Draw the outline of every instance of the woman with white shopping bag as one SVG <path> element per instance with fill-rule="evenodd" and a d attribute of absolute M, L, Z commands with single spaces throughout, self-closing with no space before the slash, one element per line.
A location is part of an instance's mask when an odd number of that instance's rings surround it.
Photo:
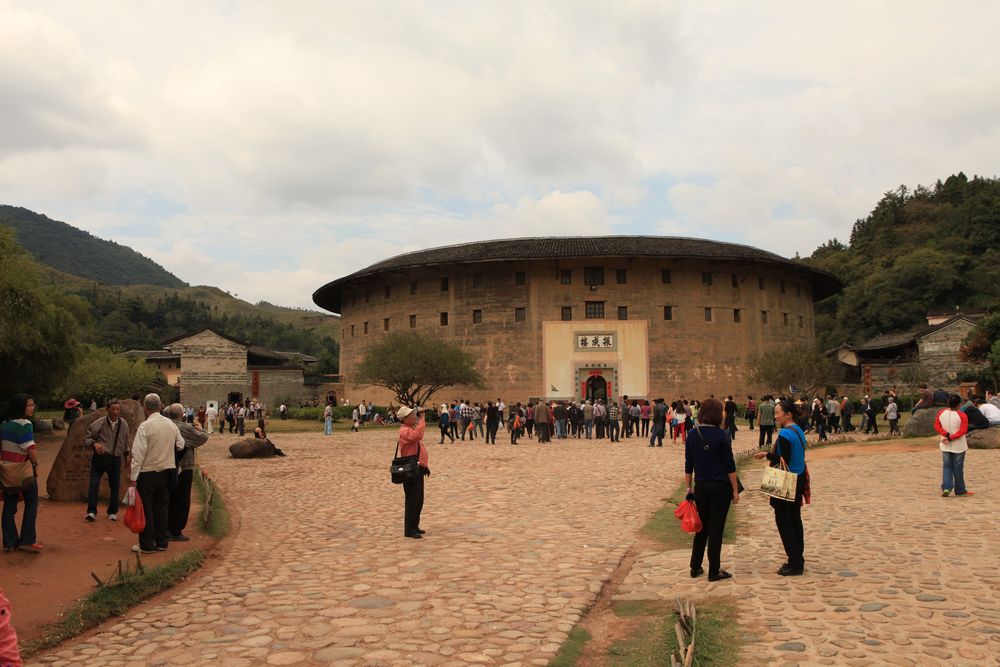
<path fill-rule="evenodd" d="M 801 513 L 803 501 L 809 502 L 808 474 L 805 461 L 806 440 L 803 431 L 795 422 L 795 406 L 790 400 L 782 399 L 775 406 L 775 422 L 781 428 L 772 451 L 755 453 L 755 459 L 767 458 L 773 467 L 792 473 L 779 475 L 780 479 L 771 483 L 768 491 L 762 481 L 762 491 L 771 496 L 770 503 L 774 510 L 776 524 L 788 560 L 777 572 L 783 576 L 801 576 L 804 570 L 804 535 Z M 790 488 L 782 489 L 783 483 L 791 483 L 791 475 L 795 476 L 793 494 Z"/>

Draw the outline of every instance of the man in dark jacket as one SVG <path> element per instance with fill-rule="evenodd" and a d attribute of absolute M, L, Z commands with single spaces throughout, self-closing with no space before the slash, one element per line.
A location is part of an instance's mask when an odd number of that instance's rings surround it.
<path fill-rule="evenodd" d="M 168 517 L 168 540 L 173 541 L 188 541 L 190 538 L 182 533 L 188 522 L 190 507 L 190 499 L 193 482 L 193 476 L 196 465 L 195 450 L 207 442 L 208 436 L 197 423 L 189 423 L 184 420 L 184 408 L 179 404 L 173 404 L 167 408 L 167 414 L 176 424 L 184 441 L 184 448 L 176 454 L 180 470 L 175 488 L 170 489 Z"/>

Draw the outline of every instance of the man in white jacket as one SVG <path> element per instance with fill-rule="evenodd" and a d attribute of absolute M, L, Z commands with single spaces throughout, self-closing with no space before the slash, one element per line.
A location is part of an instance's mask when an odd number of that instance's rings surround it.
<path fill-rule="evenodd" d="M 142 407 L 147 419 L 138 427 L 132 448 L 132 460 L 130 478 L 141 498 L 144 507 L 146 526 L 139 536 L 139 547 L 142 552 L 147 554 L 166 550 L 168 546 L 168 515 L 170 495 L 169 488 L 177 467 L 175 452 L 184 449 L 184 440 L 174 422 L 160 414 L 161 402 L 159 395 L 153 393 L 146 396 Z"/>

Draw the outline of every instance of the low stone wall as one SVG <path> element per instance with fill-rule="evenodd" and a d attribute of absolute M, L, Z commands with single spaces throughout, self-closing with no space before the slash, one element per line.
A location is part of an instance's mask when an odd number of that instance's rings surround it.
<path fill-rule="evenodd" d="M 986 429 L 970 431 L 967 437 L 968 444 L 971 449 L 1000 449 L 1000 425 Z"/>

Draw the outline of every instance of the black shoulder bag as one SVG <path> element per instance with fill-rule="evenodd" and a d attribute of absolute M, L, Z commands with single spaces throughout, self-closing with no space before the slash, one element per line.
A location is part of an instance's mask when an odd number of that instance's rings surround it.
<path fill-rule="evenodd" d="M 397 441 L 396 451 L 390 469 L 392 483 L 397 484 L 401 484 L 418 478 L 421 474 L 419 467 L 419 451 L 420 445 L 418 442 L 418 455 L 403 457 L 399 457 L 399 442 Z"/>
<path fill-rule="evenodd" d="M 704 447 L 711 450 L 700 431 L 700 426 L 695 426 L 694 431 L 698 433 Z M 744 492 L 745 488 L 737 474 L 737 489 L 740 494 Z M 725 463 L 724 458 L 720 453 L 716 453 L 716 457 L 725 469 Z"/>

